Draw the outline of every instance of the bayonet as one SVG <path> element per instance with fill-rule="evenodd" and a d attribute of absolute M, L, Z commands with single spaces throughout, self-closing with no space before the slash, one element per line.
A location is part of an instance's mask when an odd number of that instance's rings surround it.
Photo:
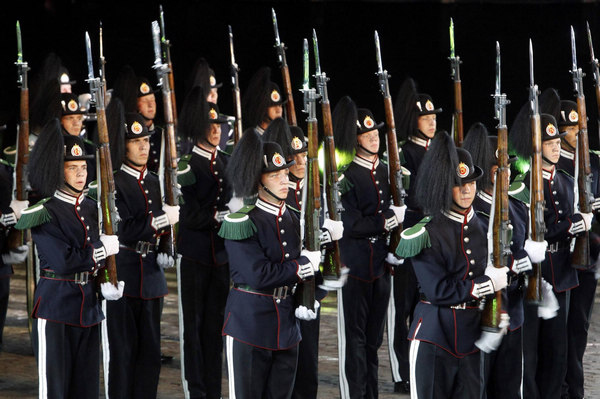
<path fill-rule="evenodd" d="M 450 45 L 450 58 L 455 58 L 455 52 L 454 33 L 454 28 L 453 19 L 451 18 L 449 29 Z"/>
<path fill-rule="evenodd" d="M 93 66 L 93 62 L 91 50 L 91 41 L 89 35 L 89 34 L 86 30 L 85 34 L 86 48 L 87 61 L 88 69 L 88 80 L 93 80 L 94 78 Z"/>
<path fill-rule="evenodd" d="M 453 19 L 451 17 L 449 30 L 450 42 L 450 57 L 449 57 L 451 68 L 451 77 L 453 81 L 454 89 L 454 115 L 452 128 L 454 132 L 453 135 L 456 146 L 462 146 L 463 136 L 462 86 L 460 75 L 460 65 L 462 62 L 459 56 L 456 55 L 455 47 Z"/>
<path fill-rule="evenodd" d="M 496 66 L 495 87 L 495 91 L 493 95 L 494 99 L 495 119 L 498 120 L 497 130 L 506 129 L 506 106 L 511 103 L 507 98 L 506 94 L 501 92 L 501 64 L 500 47 L 499 42 L 496 42 Z"/>
<path fill-rule="evenodd" d="M 321 104 L 329 104 L 328 94 L 327 87 L 327 82 L 329 79 L 324 72 L 322 72 L 320 64 L 320 56 L 317 37 L 315 29 L 313 29 L 313 45 L 315 61 L 315 66 L 316 70 L 315 73 L 316 85 L 318 93 L 321 98 Z"/>
<path fill-rule="evenodd" d="M 390 96 L 388 78 L 390 78 L 387 71 L 383 69 L 382 62 L 380 43 L 379 36 L 377 31 L 374 32 L 374 37 L 376 52 L 377 71 L 376 74 L 377 75 L 381 93 L 383 94 L 384 98 Z"/>
<path fill-rule="evenodd" d="M 239 85 L 239 67 L 235 60 L 233 37 L 232 29 L 230 25 L 228 26 L 229 34 L 229 41 L 231 64 L 231 78 L 232 90 L 235 114 L 234 135 L 234 143 L 237 144 L 241 137 L 243 131 L 242 122 L 241 101 L 241 97 Z"/>
<path fill-rule="evenodd" d="M 282 64 L 284 60 L 283 49 L 283 43 L 281 43 L 279 33 L 277 19 L 277 17 L 274 9 L 272 7 L 272 18 L 275 37 L 275 46 L 278 50 L 278 60 L 280 64 Z"/>
<path fill-rule="evenodd" d="M 17 56 L 18 56 L 17 61 L 18 65 L 23 63 L 23 58 L 22 43 L 21 34 L 20 23 L 18 20 L 16 23 L 17 47 Z"/>
<path fill-rule="evenodd" d="M 529 71 L 530 81 L 529 98 L 531 110 L 532 115 L 539 115 L 538 92 L 538 88 L 534 81 L 534 67 L 533 52 L 533 48 L 531 38 L 529 41 Z"/>
<path fill-rule="evenodd" d="M 152 29 L 153 45 L 155 58 L 153 68 L 158 69 L 163 69 L 163 65 L 161 53 L 160 40 L 160 29 L 159 25 L 157 21 L 152 21 Z M 162 76 L 161 78 L 161 82 L 159 82 L 159 86 L 162 82 Z"/>

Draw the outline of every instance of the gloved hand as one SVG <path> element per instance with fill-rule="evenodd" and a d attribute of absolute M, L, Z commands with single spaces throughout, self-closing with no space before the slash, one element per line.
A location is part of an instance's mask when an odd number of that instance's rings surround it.
<path fill-rule="evenodd" d="M 18 220 L 21 216 L 22 211 L 28 207 L 29 205 L 29 201 L 27 200 L 19 200 L 13 199 L 10 204 L 10 208 L 12 209 L 15 214 Z"/>
<path fill-rule="evenodd" d="M 542 279 L 542 303 L 538 307 L 538 316 L 546 320 L 553 318 L 557 315 L 557 311 L 559 310 L 559 304 L 553 290 L 553 286 L 546 281 Z"/>
<path fill-rule="evenodd" d="M 310 251 L 304 248 L 301 252 L 301 256 L 304 256 L 308 258 L 311 265 L 312 265 L 314 272 L 317 272 L 319 269 L 321 258 L 321 252 L 319 251 Z"/>
<path fill-rule="evenodd" d="M 101 234 L 99 238 L 103 245 L 105 249 L 107 257 L 113 255 L 117 254 L 119 251 L 119 243 L 118 236 L 116 235 L 109 235 Z"/>
<path fill-rule="evenodd" d="M 509 270 L 506 266 L 499 268 L 492 266 L 487 266 L 484 273 L 486 275 L 490 278 L 493 284 L 494 292 L 499 291 L 507 286 L 507 274 Z"/>
<path fill-rule="evenodd" d="M 402 265 L 404 262 L 404 258 L 399 258 L 392 253 L 390 252 L 388 252 L 386 256 L 386 262 L 390 264 L 395 266 Z"/>
<path fill-rule="evenodd" d="M 165 213 L 167 216 L 170 225 L 175 225 L 179 220 L 179 214 L 180 206 L 178 205 L 173 206 L 165 204 L 164 204 L 162 208 L 162 209 Z"/>
<path fill-rule="evenodd" d="M 512 265 L 511 266 L 511 270 L 516 274 L 523 273 L 532 270 L 532 264 L 530 258 L 526 256 L 520 259 L 515 259 Z"/>
<path fill-rule="evenodd" d="M 236 212 L 244 206 L 243 199 L 244 198 L 233 196 L 227 204 L 228 207 L 231 213 L 235 213 Z"/>
<path fill-rule="evenodd" d="M 406 205 L 400 206 L 390 205 L 389 208 L 393 211 L 399 225 L 400 224 L 404 222 L 405 214 L 407 207 Z"/>
<path fill-rule="evenodd" d="M 124 281 L 118 281 L 116 288 L 111 282 L 105 282 L 101 284 L 101 292 L 103 297 L 107 300 L 118 300 L 123 296 L 123 292 L 125 283 Z"/>
<path fill-rule="evenodd" d="M 506 333 L 508 327 L 510 323 L 510 319 L 507 313 L 502 313 L 498 332 L 482 331 L 481 335 L 475 344 L 479 349 L 486 353 L 490 353 L 495 350 L 500 346 L 502 339 Z"/>
<path fill-rule="evenodd" d="M 157 263 L 160 267 L 164 269 L 166 268 L 170 268 L 174 266 L 175 262 L 174 258 L 166 253 L 158 253 L 156 259 Z"/>
<path fill-rule="evenodd" d="M 585 223 L 586 231 L 588 231 L 590 230 L 592 226 L 592 222 L 594 215 L 594 214 L 590 212 L 591 213 L 581 213 Z"/>
<path fill-rule="evenodd" d="M 340 270 L 340 276 L 337 280 L 327 279 L 329 278 L 324 278 L 323 284 L 319 285 L 319 287 L 325 290 L 329 291 L 336 290 L 342 288 L 345 284 L 347 280 L 349 272 L 349 268 L 344 266 Z"/>
<path fill-rule="evenodd" d="M 330 241 L 337 241 L 341 239 L 343 235 L 344 227 L 342 221 L 335 221 L 329 218 L 325 218 L 322 228 L 326 229 L 330 235 Z"/>
<path fill-rule="evenodd" d="M 230 211 L 228 210 L 224 211 L 219 211 L 215 213 L 214 218 L 218 223 L 221 223 L 228 214 L 230 214 Z"/>
<path fill-rule="evenodd" d="M 295 315 L 298 319 L 307 321 L 314 320 L 316 319 L 317 315 L 318 308 L 320 307 L 320 303 L 319 302 L 315 300 L 314 306 L 314 310 L 310 310 L 306 307 L 302 305 L 298 306 L 299 307 L 295 309 Z"/>
<path fill-rule="evenodd" d="M 526 239 L 524 246 L 525 251 L 526 251 L 532 263 L 538 263 L 542 262 L 545 258 L 545 253 L 548 245 L 547 241 L 538 242 L 530 239 Z"/>
<path fill-rule="evenodd" d="M 11 250 L 7 253 L 2 254 L 2 260 L 4 264 L 11 265 L 19 264 L 25 261 L 27 257 L 28 253 L 28 249 L 29 249 L 27 245 L 21 245 L 16 248 Z"/>

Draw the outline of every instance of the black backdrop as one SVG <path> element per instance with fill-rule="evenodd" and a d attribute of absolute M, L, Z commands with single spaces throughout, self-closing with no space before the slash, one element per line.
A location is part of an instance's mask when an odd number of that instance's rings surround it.
<path fill-rule="evenodd" d="M 3 11 L 0 22 L 0 125 L 6 123 L 8 128 L 4 134 L 4 145 L 13 142 L 18 113 L 18 94 L 14 62 L 16 58 L 15 22 L 19 18 L 23 35 L 24 57 L 31 67 L 30 80 L 48 52 L 53 51 L 59 55 L 77 83 L 72 90 L 78 94 L 87 92 L 84 32 L 90 31 L 97 70 L 98 66 L 98 28 L 100 19 L 104 27 L 104 48 L 109 86 L 123 64 L 131 64 L 138 74 L 157 81 L 152 66 L 151 20 L 158 19 L 159 3 L 164 6 L 167 37 L 171 41 L 178 105 L 183 103 L 184 83 L 197 56 L 204 56 L 216 72 L 217 80 L 224 83 L 219 100 L 221 111 L 232 114 L 229 78 L 229 55 L 227 25 L 232 25 L 242 93 L 251 75 L 262 65 L 272 66 L 272 80 L 281 83 L 281 76 L 277 66 L 271 17 L 271 6 L 277 11 L 280 34 L 288 48 L 287 55 L 294 89 L 301 88 L 302 38 L 310 38 L 313 27 L 317 31 L 321 53 L 321 66 L 330 78 L 329 91 L 332 107 L 342 95 L 350 95 L 360 107 L 371 108 L 379 121 L 384 118 L 382 98 L 378 91 L 373 33 L 377 29 L 381 40 L 384 67 L 391 73 L 390 85 L 394 99 L 404 78 L 411 75 L 417 82 L 419 91 L 431 94 L 436 105 L 445 109 L 438 119 L 440 129 L 449 129 L 453 104 L 453 90 L 450 78 L 448 29 L 450 18 L 454 18 L 456 51 L 463 61 L 461 69 L 465 131 L 473 122 L 482 121 L 492 130 L 494 126 L 492 93 L 494 88 L 495 41 L 499 41 L 502 49 L 502 85 L 512 103 L 508 108 L 509 126 L 521 105 L 527 100 L 528 74 L 528 40 L 533 40 L 536 82 L 540 88 L 556 87 L 563 98 L 572 98 L 571 57 L 569 26 L 573 25 L 576 33 L 579 64 L 587 74 L 584 82 L 587 98 L 591 146 L 598 149 L 597 124 L 597 108 L 589 66 L 590 59 L 584 23 L 589 21 L 596 44 L 596 52 L 600 54 L 600 30 L 599 3 L 535 1 L 524 4 L 516 2 L 437 2 L 367 1 L 347 2 L 325 1 L 182 1 L 49 0 L 14 2 L 14 11 Z M 305 119 L 300 111 L 302 96 L 295 90 L 298 120 Z"/>

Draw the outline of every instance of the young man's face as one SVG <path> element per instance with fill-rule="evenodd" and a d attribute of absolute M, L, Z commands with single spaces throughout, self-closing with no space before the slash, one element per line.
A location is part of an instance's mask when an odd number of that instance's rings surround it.
<path fill-rule="evenodd" d="M 261 174 L 261 182 L 267 189 L 278 197 L 284 199 L 288 196 L 289 169 L 285 168 L 277 171 L 265 173 Z M 266 190 L 261 190 L 263 193 L 263 198 L 272 202 L 275 201 L 279 201 L 271 196 Z"/>
<path fill-rule="evenodd" d="M 436 114 L 431 114 L 427 115 L 423 115 L 418 117 L 417 124 L 418 129 L 430 139 L 434 137 L 436 130 L 437 125 Z"/>
<path fill-rule="evenodd" d="M 149 141 L 149 136 L 144 136 L 146 137 L 142 137 L 131 139 L 126 140 L 126 158 L 132 162 L 135 165 L 143 166 L 147 164 L 149 153 L 150 144 Z"/>
<path fill-rule="evenodd" d="M 458 186 L 453 187 L 452 194 L 454 203 L 459 207 L 463 209 L 468 209 L 471 205 L 474 199 L 476 192 L 476 181 L 472 181 Z"/>
<path fill-rule="evenodd" d="M 150 121 L 154 119 L 156 115 L 156 102 L 154 93 L 140 97 L 138 97 L 137 102 L 138 112 L 145 118 Z"/>
<path fill-rule="evenodd" d="M 85 187 L 87 176 L 87 164 L 85 160 L 79 160 L 75 161 L 64 161 L 64 172 L 65 182 L 69 185 L 77 190 L 82 191 Z M 66 190 L 70 190 L 68 186 Z"/>
<path fill-rule="evenodd" d="M 303 152 L 298 154 L 294 154 L 292 158 L 295 162 L 295 164 L 289 167 L 290 173 L 297 177 L 297 178 L 302 179 L 306 176 L 306 172 L 307 152 Z"/>
<path fill-rule="evenodd" d="M 83 120 L 84 118 L 82 114 L 74 114 L 70 115 L 66 115 L 61 117 L 61 124 L 67 133 L 73 136 L 78 136 L 81 132 L 83 125 Z"/>
<path fill-rule="evenodd" d="M 378 154 L 380 144 L 379 131 L 376 129 L 357 135 L 357 140 L 360 147 L 358 148 L 357 152 L 360 153 L 363 148 L 367 150 L 371 153 L 373 153 L 368 155 Z"/>
<path fill-rule="evenodd" d="M 559 137 L 555 139 L 547 140 L 542 142 L 542 153 L 543 157 L 550 161 L 552 164 L 556 164 L 560 157 L 560 150 L 561 146 L 560 145 L 561 141 Z"/>

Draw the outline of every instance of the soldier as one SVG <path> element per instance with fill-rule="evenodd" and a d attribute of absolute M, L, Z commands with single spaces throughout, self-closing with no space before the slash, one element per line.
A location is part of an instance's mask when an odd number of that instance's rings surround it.
<path fill-rule="evenodd" d="M 161 298 L 167 295 L 167 285 L 162 267 L 173 266 L 174 260 L 164 253 L 157 253 L 157 242 L 169 227 L 177 223 L 179 216 L 179 206 L 170 206 L 162 203 L 158 177 L 147 169 L 150 135 L 144 119 L 139 113 L 125 113 L 126 133 L 119 129 L 111 131 L 111 151 L 115 149 L 124 154 L 121 164 L 115 163 L 116 204 L 121 218 L 118 228 L 121 250 L 116 260 L 118 274 L 126 283 L 123 299 L 106 304 L 107 337 L 103 337 L 103 343 L 110 352 L 105 365 L 106 395 L 111 398 L 156 397 L 161 362 L 160 341 L 160 316 Z"/>
<path fill-rule="evenodd" d="M 299 222 L 295 212 L 290 211 L 285 202 L 288 192 L 288 169 L 292 162 L 286 162 L 282 148 L 276 143 L 263 141 L 253 129 L 248 129 L 234 149 L 227 171 L 227 175 L 235 191 L 242 197 L 258 195 L 255 205 L 245 207 L 226 217 L 219 233 L 225 240 L 233 285 L 227 300 L 223 330 L 225 336 L 229 376 L 229 393 L 239 399 L 268 397 L 291 398 L 298 357 L 298 344 L 301 338 L 295 311 L 297 307 L 293 295 L 296 285 L 313 278 L 320 262 L 320 251 L 301 250 Z"/>
<path fill-rule="evenodd" d="M 508 268 L 486 267 L 488 254 L 486 234 L 483 224 L 471 206 L 476 193 L 477 181 L 483 174 L 483 170 L 473 164 L 470 153 L 463 149 L 456 149 L 452 140 L 446 132 L 439 132 L 433 140 L 420 168 L 420 177 L 415 191 L 416 199 L 428 216 L 411 228 L 404 231 L 396 253 L 404 257 L 412 257 L 412 262 L 419 284 L 420 300 L 414 311 L 414 316 L 409 333 L 410 345 L 410 378 L 411 396 L 422 398 L 458 397 L 463 398 L 480 398 L 479 371 L 479 355 L 476 343 L 481 333 L 479 304 L 484 297 L 502 289 L 506 286 Z"/>
<path fill-rule="evenodd" d="M 261 67 L 251 78 L 246 89 L 243 93 L 242 100 L 242 112 L 245 128 L 254 128 L 261 136 L 269 124 L 275 119 L 283 116 L 283 106 L 287 101 L 280 90 L 278 85 L 271 80 L 271 71 L 269 67 Z"/>
<path fill-rule="evenodd" d="M 424 216 L 415 197 L 414 192 L 417 182 L 419 167 L 437 129 L 437 114 L 441 113 L 442 108 L 436 108 L 430 95 L 423 93 L 417 93 L 416 85 L 413 79 L 407 77 L 399 91 L 395 105 L 395 119 L 398 123 L 398 136 L 402 141 L 400 146 L 400 157 L 402 164 L 410 173 L 406 199 L 407 211 L 406 218 L 403 228 L 410 228 Z M 404 259 L 404 265 L 395 268 L 392 283 L 392 295 L 388 317 L 389 352 L 391 363 L 392 376 L 395 383 L 395 392 L 410 392 L 409 382 L 408 333 L 408 327 L 412 321 L 412 313 L 418 301 L 418 291 L 415 274 L 409 259 Z"/>
<path fill-rule="evenodd" d="M 45 126 L 31 153 L 29 178 L 32 185 L 42 195 L 48 197 L 24 211 L 16 227 L 20 229 L 30 229 L 40 260 L 40 278 L 35 291 L 35 303 L 32 317 L 38 320 L 34 332 L 34 349 L 38 365 L 39 396 L 51 398 L 80 397 L 99 397 L 99 323 L 105 318 L 98 297 L 96 280 L 105 258 L 119 252 L 119 242 L 117 236 L 99 234 L 96 203 L 83 195 L 86 179 L 87 160 L 94 156 L 85 154 L 83 143 L 79 137 L 62 135 L 59 121 L 55 119 Z M 123 282 L 119 283 L 118 289 L 110 283 L 105 282 L 100 285 L 103 297 L 112 300 L 120 298 L 123 291 Z"/>
<path fill-rule="evenodd" d="M 220 398 L 223 341 L 221 334 L 225 305 L 229 288 L 229 269 L 223 239 L 217 234 L 224 217 L 229 213 L 227 204 L 231 197 L 231 190 L 225 175 L 225 170 L 230 156 L 218 149 L 221 133 L 221 125 L 224 121 L 216 104 L 206 102 L 202 87 L 196 85 L 187 96 L 179 118 L 178 130 L 184 138 L 195 143 L 191 153 L 183 157 L 179 164 L 178 182 L 182 187 L 183 201 L 177 248 L 182 257 L 179 284 L 183 321 L 182 337 L 183 349 L 181 360 L 183 383 L 186 397 L 199 398 Z"/>
<path fill-rule="evenodd" d="M 348 280 L 338 295 L 338 308 L 340 343 L 340 386 L 342 398 L 351 397 L 378 397 L 378 362 L 377 351 L 382 342 L 385 318 L 390 292 L 390 275 L 385 261 L 388 254 L 388 233 L 404 221 L 404 207 L 397 207 L 391 204 L 387 167 L 379 159 L 379 130 L 384 123 L 376 124 L 372 113 L 367 109 L 358 109 L 350 97 L 343 97 L 334 109 L 333 118 L 334 137 L 337 152 L 342 152 L 351 163 L 341 168 L 340 187 L 343 208 L 342 219 L 345 233 L 339 243 L 342 263 L 349 267 Z"/>

